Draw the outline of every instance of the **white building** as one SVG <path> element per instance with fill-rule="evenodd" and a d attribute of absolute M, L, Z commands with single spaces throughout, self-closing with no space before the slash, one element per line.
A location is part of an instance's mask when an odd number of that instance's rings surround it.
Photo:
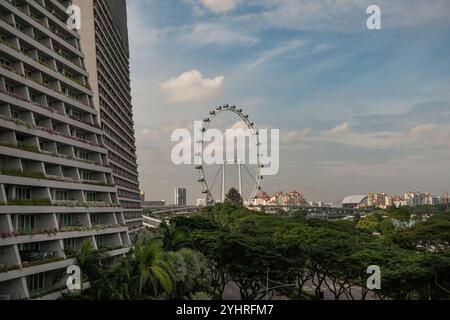
<path fill-rule="evenodd" d="M 94 250 L 100 250 L 111 256 L 122 256 L 129 252 L 131 243 L 114 175 L 114 171 L 108 158 L 108 151 L 93 98 L 93 94 L 80 43 L 80 35 L 66 26 L 69 17 L 65 10 L 70 1 L 42 0 L 36 1 L 20 0 L 12 1 L 0 0 L 0 235 L 0 295 L 2 299 L 53 299 L 58 297 L 66 286 L 66 268 L 74 263 L 73 253 L 79 250 L 84 242 L 89 241 Z"/>
<path fill-rule="evenodd" d="M 187 202 L 187 190 L 184 188 L 177 188 L 175 189 L 174 200 L 174 204 L 177 206 L 186 206 Z"/>

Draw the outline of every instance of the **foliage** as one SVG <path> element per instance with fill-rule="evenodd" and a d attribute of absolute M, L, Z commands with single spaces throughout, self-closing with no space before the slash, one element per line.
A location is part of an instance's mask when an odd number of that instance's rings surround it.
<path fill-rule="evenodd" d="M 231 188 L 227 194 L 225 200 L 227 203 L 238 206 L 243 205 L 243 201 L 242 197 L 238 191 L 234 188 Z"/>
<path fill-rule="evenodd" d="M 89 278 L 93 287 L 87 291 L 96 299 L 221 299 L 226 286 L 231 282 L 238 287 L 241 297 L 246 300 L 265 299 L 267 275 L 271 284 L 290 284 L 290 297 L 307 298 L 303 290 L 306 283 L 314 287 L 313 299 L 320 299 L 322 288 L 326 287 L 337 299 L 365 299 L 376 296 L 381 299 L 450 299 L 450 214 L 440 212 L 427 219 L 427 213 L 413 213 L 411 208 L 376 211 L 363 217 L 357 217 L 352 221 L 331 221 L 309 218 L 302 212 L 289 215 L 268 214 L 247 209 L 242 206 L 228 202 L 189 216 L 177 217 L 151 236 L 138 241 L 134 254 L 110 266 L 105 258 L 98 255 L 94 258 L 87 248 L 82 249 L 80 259 L 83 271 Z M 371 265 L 378 265 L 381 270 L 381 289 L 369 291 L 366 286 L 367 268 Z M 422 217 L 410 223 L 416 214 Z M 396 228 L 394 221 L 400 222 L 401 227 Z M 376 237 L 373 232 L 382 233 Z"/>

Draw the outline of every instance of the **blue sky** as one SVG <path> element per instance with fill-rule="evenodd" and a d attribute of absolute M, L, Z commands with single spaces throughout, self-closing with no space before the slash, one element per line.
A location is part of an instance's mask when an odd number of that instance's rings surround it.
<path fill-rule="evenodd" d="M 439 194 L 450 188 L 450 54 L 450 3 L 446 0 L 423 1 L 419 0 L 391 1 L 340 0 L 130 0 L 128 4 L 133 96 L 142 190 L 146 191 L 148 199 L 173 201 L 173 189 L 178 186 L 187 186 L 190 203 L 201 197 L 200 188 L 195 182 L 195 169 L 175 166 L 170 163 L 170 135 L 175 128 L 190 128 L 195 120 L 200 120 L 216 105 L 229 103 L 241 106 L 259 125 L 281 129 L 280 174 L 266 179 L 263 187 L 267 192 L 297 190 L 311 200 L 335 201 L 346 195 L 372 192 L 402 193 L 411 188 Z M 370 31 L 366 29 L 367 7 L 375 3 L 381 7 L 382 30 Z"/>

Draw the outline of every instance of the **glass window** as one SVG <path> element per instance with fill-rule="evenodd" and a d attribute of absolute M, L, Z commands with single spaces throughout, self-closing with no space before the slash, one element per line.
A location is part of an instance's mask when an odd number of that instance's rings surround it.
<path fill-rule="evenodd" d="M 31 189 L 29 188 L 17 187 L 16 190 L 16 197 L 14 198 L 21 200 L 27 200 L 31 199 Z"/>
<path fill-rule="evenodd" d="M 87 197 L 86 195 L 87 201 L 91 202 L 95 202 L 96 200 L 96 193 L 94 192 L 87 192 Z"/>
<path fill-rule="evenodd" d="M 15 86 L 9 84 L 5 84 L 6 91 L 9 93 L 15 93 Z"/>
<path fill-rule="evenodd" d="M 64 246 L 65 250 L 75 250 L 75 239 L 73 238 L 69 238 L 71 239 L 64 239 Z"/>
<path fill-rule="evenodd" d="M 68 192 L 69 191 L 65 191 L 57 190 L 55 192 L 55 199 L 59 201 L 67 201 L 69 197 Z"/>
<path fill-rule="evenodd" d="M 73 218 L 72 214 L 60 214 L 59 217 L 59 224 L 61 227 L 68 226 L 72 226 L 73 224 Z"/>
<path fill-rule="evenodd" d="M 18 224 L 18 231 L 21 232 L 27 232 L 31 231 L 35 229 L 35 216 L 33 215 L 19 215 Z"/>
<path fill-rule="evenodd" d="M 40 291 L 44 289 L 44 274 L 42 273 L 38 274 L 36 274 L 28 276 L 27 279 L 28 291 L 31 293 L 35 293 Z"/>
<path fill-rule="evenodd" d="M 83 171 L 82 175 L 82 179 L 84 180 L 88 180 L 90 181 L 94 180 L 94 176 L 92 172 L 87 171 Z"/>
<path fill-rule="evenodd" d="M 20 113 L 19 112 L 15 110 L 11 110 L 11 114 L 12 118 L 17 119 L 21 118 L 20 117 Z"/>

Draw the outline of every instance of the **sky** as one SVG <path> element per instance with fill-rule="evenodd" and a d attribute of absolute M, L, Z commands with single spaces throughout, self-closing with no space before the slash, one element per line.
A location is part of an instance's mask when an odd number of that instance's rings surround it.
<path fill-rule="evenodd" d="M 309 201 L 338 201 L 347 195 L 374 192 L 401 194 L 411 189 L 431 192 L 439 195 L 450 188 L 450 5 L 448 0 L 224 0 L 128 0 L 128 11 L 131 58 L 132 91 L 141 189 L 146 192 L 147 200 L 166 200 L 170 205 L 174 200 L 174 187 L 186 187 L 190 204 L 202 197 L 194 166 L 177 166 L 171 163 L 171 151 L 175 144 L 170 140 L 173 129 L 192 128 L 194 120 L 203 120 L 216 105 L 230 104 L 241 107 L 259 127 L 280 129 L 280 170 L 277 175 L 264 178 L 262 188 L 268 193 L 297 190 Z M 381 11 L 381 30 L 367 30 L 367 6 L 377 4 Z"/>

